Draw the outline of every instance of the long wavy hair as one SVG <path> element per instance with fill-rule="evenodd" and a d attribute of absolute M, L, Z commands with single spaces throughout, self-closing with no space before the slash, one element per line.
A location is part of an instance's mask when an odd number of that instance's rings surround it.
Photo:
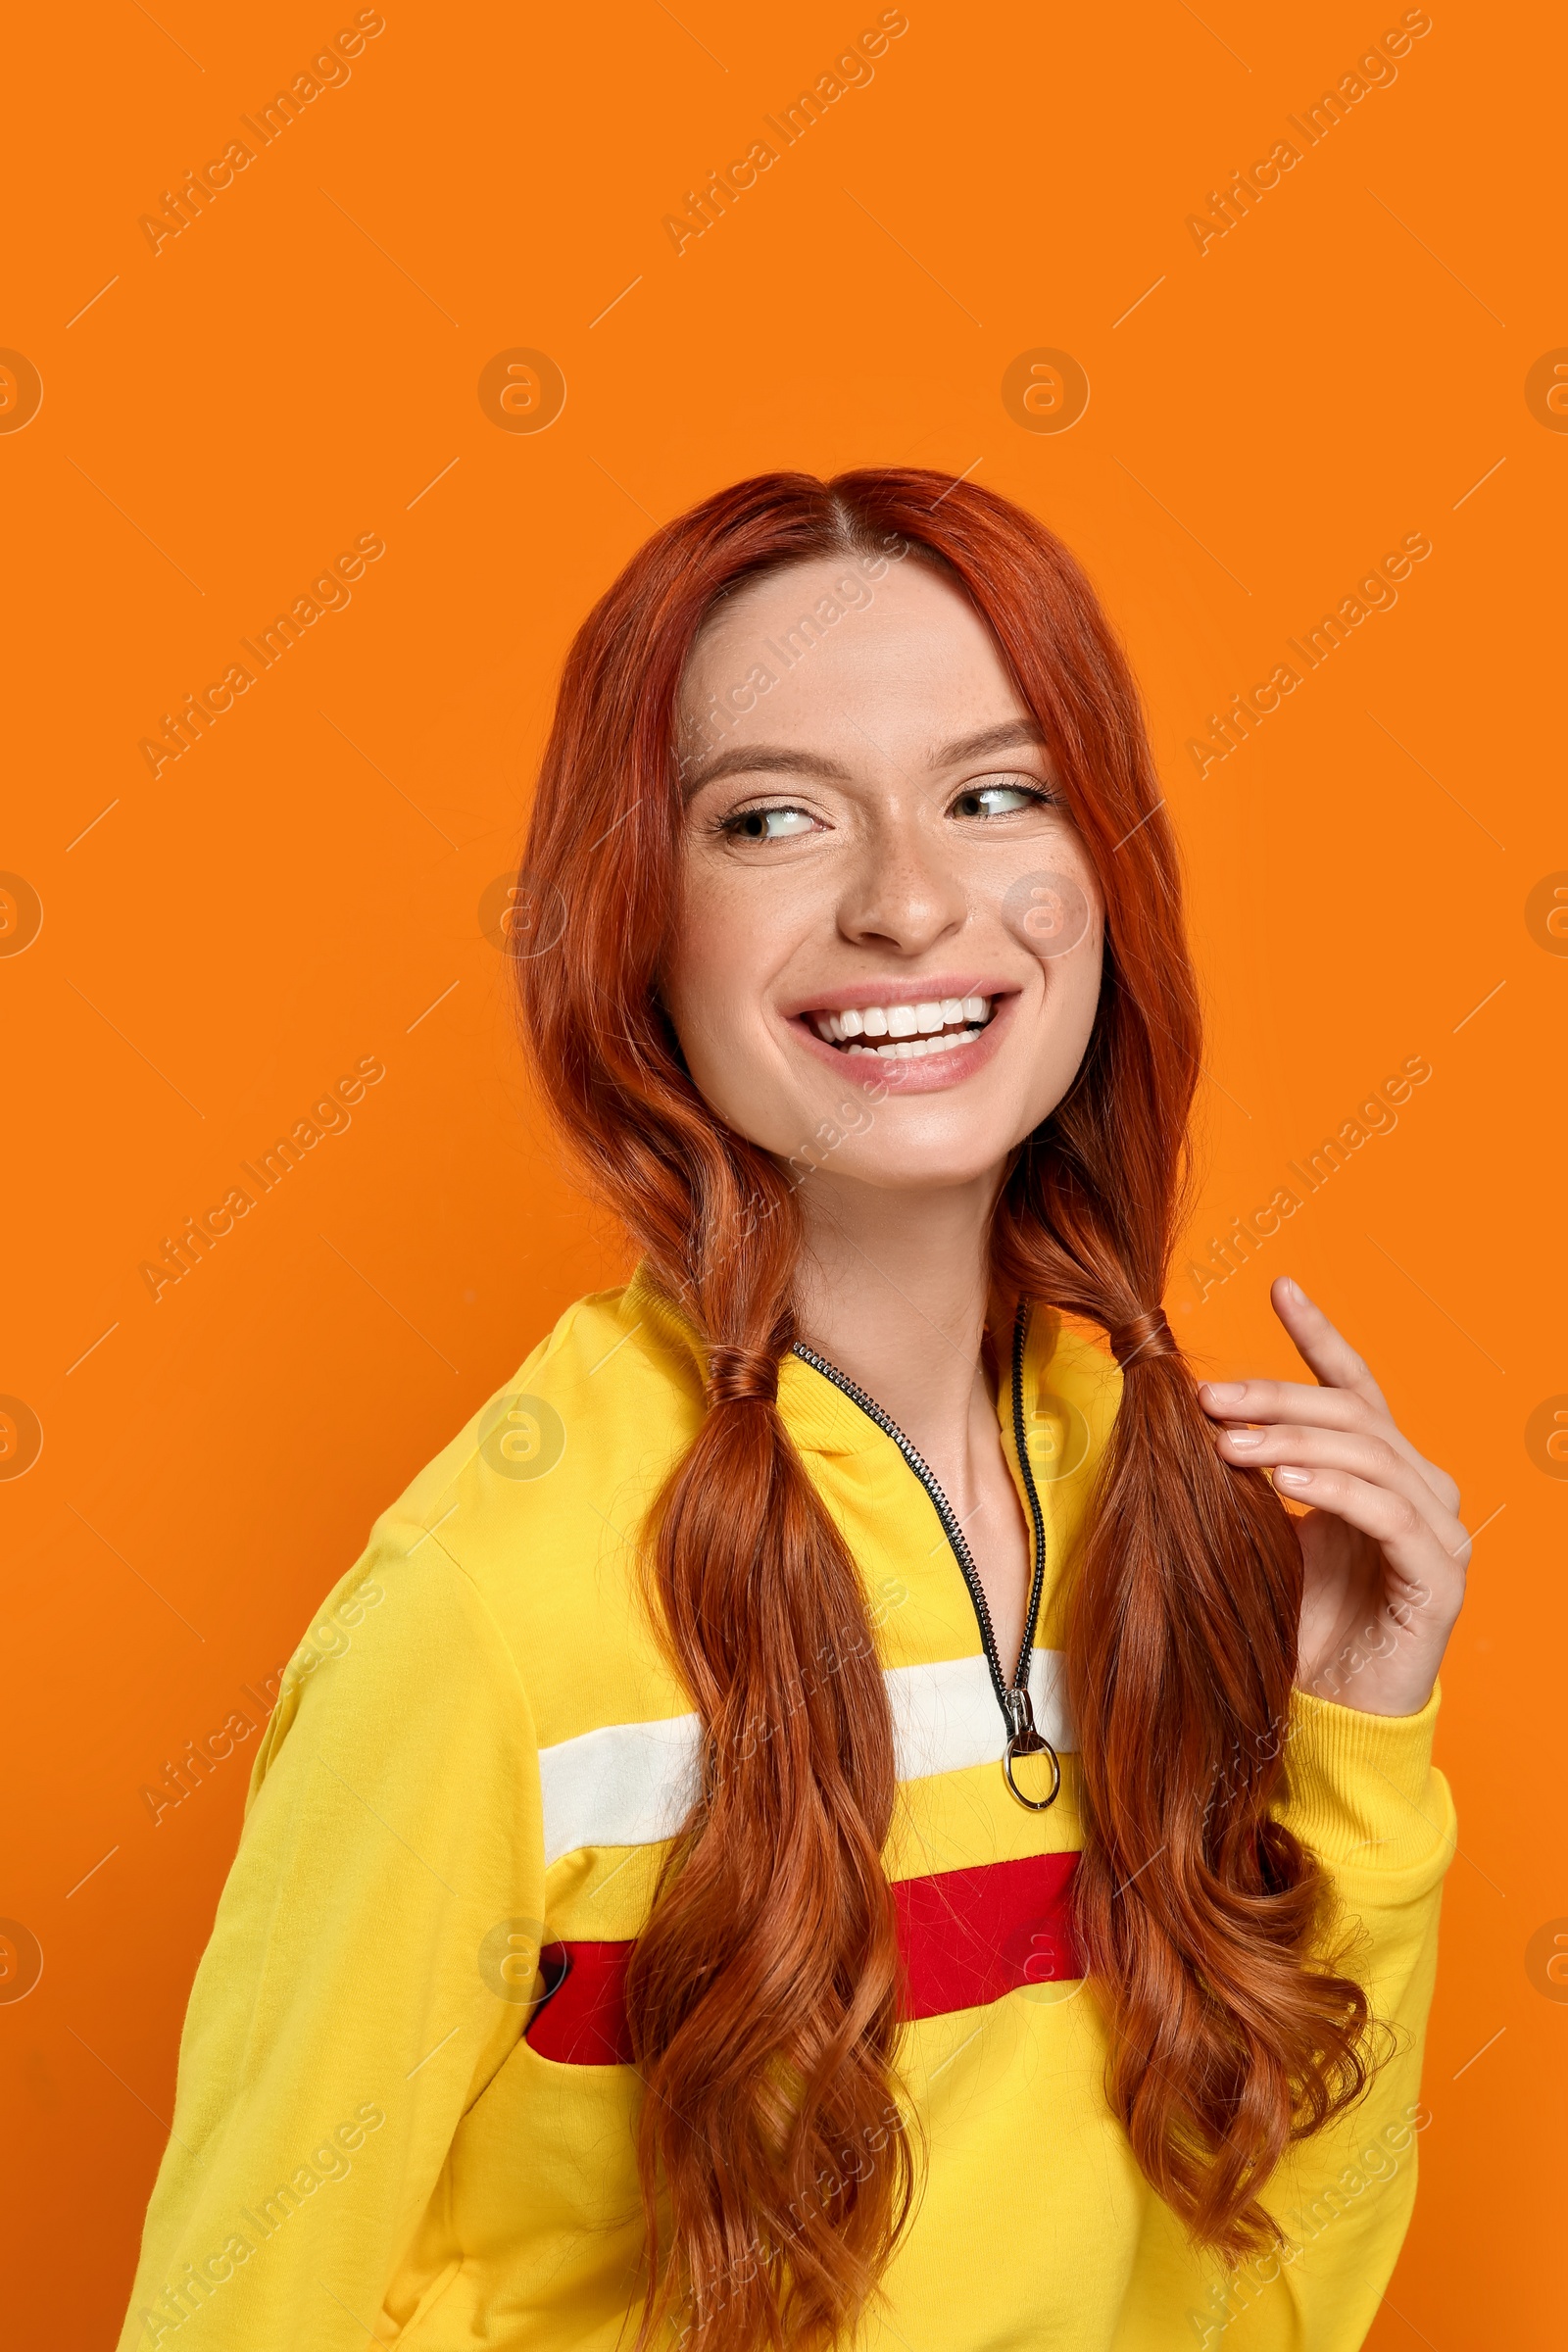
<path fill-rule="evenodd" d="M 710 1349 L 709 1410 L 652 1517 L 648 1583 L 657 1625 L 702 1723 L 706 1770 L 632 1958 L 626 1995 L 642 2098 L 637 2150 L 649 2246 L 642 2338 L 683 2322 L 689 2348 L 828 2345 L 855 2322 L 910 2214 L 920 2168 L 896 2075 L 902 1971 L 883 1855 L 897 1790 L 890 1716 L 859 1575 L 786 1433 L 775 1403 L 802 1239 L 795 1175 L 718 1119 L 691 1083 L 657 987 L 678 908 L 682 841 L 678 694 L 694 641 L 718 600 L 748 579 L 812 559 L 906 554 L 939 565 L 987 622 L 1018 695 L 1042 728 L 1106 906 L 1103 983 L 1089 1051 L 1068 1096 L 1018 1152 L 992 1221 L 992 1274 L 999 1311 L 1027 1297 L 1111 1329 L 1159 1304 L 1183 1210 L 1200 1029 L 1174 845 L 1127 662 L 1081 568 L 1040 522 L 985 488 L 923 469 L 870 468 L 836 477 L 769 473 L 727 488 L 656 532 L 595 607 L 569 651 L 525 851 L 524 889 L 544 930 L 517 965 L 526 1039 L 554 1113 L 663 1291 L 691 1316 Z M 1328 1902 L 1318 1866 L 1271 1812 L 1280 1795 L 1303 1573 L 1294 1524 L 1263 1475 L 1222 1465 L 1182 1355 L 1147 1350 L 1132 1362 L 1072 1569 L 1066 1673 L 1077 1724 L 1084 1842 L 1074 1902 L 1086 1962 L 1108 2023 L 1107 2095 L 1145 2175 L 1197 2239 L 1233 2254 L 1277 2235 L 1256 2196 L 1289 2141 L 1318 2130 L 1365 2087 L 1365 1996 L 1320 1951 Z"/>

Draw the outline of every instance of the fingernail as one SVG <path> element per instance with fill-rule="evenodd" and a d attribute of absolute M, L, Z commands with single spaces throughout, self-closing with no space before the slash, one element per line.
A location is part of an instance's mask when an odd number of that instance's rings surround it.
<path fill-rule="evenodd" d="M 1293 1278 L 1285 1277 L 1282 1281 L 1282 1288 L 1286 1296 L 1293 1300 L 1299 1300 L 1303 1298 L 1304 1295 L 1299 1286 Z"/>
<path fill-rule="evenodd" d="M 1201 1383 L 1201 1395 L 1205 1402 L 1222 1408 L 1234 1404 L 1240 1400 L 1245 1391 L 1245 1384 L 1232 1382 L 1228 1383 Z"/>
<path fill-rule="evenodd" d="M 1300 1488 L 1310 1483 L 1312 1474 L 1309 1470 L 1296 1467 L 1285 1467 L 1274 1470 L 1274 1483 L 1290 1487 Z"/>
<path fill-rule="evenodd" d="M 1234 1430 L 1223 1433 L 1229 1443 L 1238 1449 L 1249 1449 L 1257 1447 L 1262 1442 L 1261 1433 L 1248 1430 Z"/>

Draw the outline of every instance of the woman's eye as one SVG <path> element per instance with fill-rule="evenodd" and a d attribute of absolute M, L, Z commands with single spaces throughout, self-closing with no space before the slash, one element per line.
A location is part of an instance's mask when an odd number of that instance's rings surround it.
<path fill-rule="evenodd" d="M 1043 789 L 1016 784 L 996 783 L 971 787 L 959 796 L 955 804 L 954 813 L 967 817 L 989 817 L 1008 814 L 1029 807 L 1049 805 L 1050 797 Z"/>
<path fill-rule="evenodd" d="M 806 811 L 790 807 L 744 809 L 724 820 L 723 829 L 733 837 L 760 842 L 795 837 L 810 830 L 815 820 Z"/>

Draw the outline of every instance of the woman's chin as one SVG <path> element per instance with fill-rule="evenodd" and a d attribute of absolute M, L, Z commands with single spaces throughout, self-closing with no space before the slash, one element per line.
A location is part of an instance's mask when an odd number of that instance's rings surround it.
<path fill-rule="evenodd" d="M 788 1171 L 794 1179 L 809 1174 L 811 1182 L 844 1183 L 906 1196 L 926 1191 L 951 1191 L 999 1181 L 1014 1147 L 1010 1134 L 1000 1128 L 994 1138 L 976 1134 L 972 1124 L 946 1119 L 932 1122 L 932 1133 L 919 1132 L 925 1122 L 901 1122 L 903 1133 L 882 1137 L 872 1134 L 851 1137 L 835 1148 L 823 1140 L 790 1157 Z"/>

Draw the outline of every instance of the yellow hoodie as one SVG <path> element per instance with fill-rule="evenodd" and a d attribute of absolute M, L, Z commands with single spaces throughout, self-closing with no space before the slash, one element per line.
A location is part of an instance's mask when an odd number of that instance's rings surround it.
<path fill-rule="evenodd" d="M 652 1639 L 638 1595 L 636 1542 L 644 1510 L 703 1415 L 703 1354 L 692 1329 L 644 1281 L 582 1301 L 384 1516 L 291 1661 L 254 1768 L 240 1845 L 194 1985 L 180 2051 L 174 2124 L 153 2196 L 121 2352 L 358 2352 L 372 2342 L 437 2351 L 609 2352 L 632 2334 L 641 2236 L 632 2145 L 639 2078 L 620 2058 L 619 1980 L 696 1768 L 696 1720 Z M 1104 2035 L 1093 1992 L 1076 1976 L 1066 1892 L 1081 1837 L 1072 1737 L 1058 1687 L 1063 1594 L 1058 1577 L 1118 1400 L 1120 1375 L 1101 1351 L 1036 1313 L 1022 1379 L 1029 1454 L 1047 1522 L 1048 1570 L 1031 1677 L 1037 1722 L 1062 1752 L 1062 1793 L 1049 1812 L 1026 1812 L 1003 1783 L 1004 1725 L 969 1594 L 927 1492 L 892 1440 L 821 1372 L 787 1358 L 779 1387 L 784 1422 L 861 1568 L 896 1721 L 901 1797 L 888 1854 L 911 1978 L 901 2072 L 930 2153 L 918 2214 L 855 2342 L 874 2352 L 1167 2352 L 1178 2344 L 1256 2352 L 1349 2352 L 1361 2343 L 1403 2237 L 1415 2185 L 1421 2046 L 1435 1965 L 1441 1880 L 1455 1839 L 1449 1790 L 1429 1763 L 1438 1696 L 1417 1716 L 1391 1720 L 1296 1694 L 1284 1818 L 1330 1867 L 1345 1915 L 1361 1925 L 1356 1970 L 1398 2046 L 1357 2110 L 1296 2151 L 1268 2187 L 1287 2246 L 1234 2269 L 1196 2253 L 1141 2175 L 1103 2097 Z M 998 1405 L 1015 1478 L 1009 1379 Z"/>

